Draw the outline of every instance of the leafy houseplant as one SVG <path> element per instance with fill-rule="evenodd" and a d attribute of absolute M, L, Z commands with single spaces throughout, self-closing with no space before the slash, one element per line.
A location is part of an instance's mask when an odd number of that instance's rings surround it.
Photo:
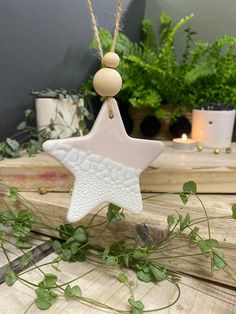
<path fill-rule="evenodd" d="M 38 118 L 39 128 L 35 127 L 35 112 L 29 108 L 25 112 L 25 120 L 20 123 L 17 127 L 17 133 L 10 138 L 6 138 L 4 141 L 0 142 L 0 160 L 7 158 L 15 158 L 20 156 L 20 151 L 25 150 L 31 156 L 37 153 L 41 148 L 42 142 L 50 138 L 58 138 L 62 135 L 73 136 L 80 136 L 88 132 L 87 126 L 85 120 L 89 120 L 92 118 L 90 113 L 87 108 L 81 105 L 81 97 L 84 96 L 77 91 L 68 91 L 64 89 L 53 90 L 49 89 L 39 92 L 34 90 L 31 94 L 37 98 L 36 102 L 41 99 L 41 103 L 38 103 L 37 113 L 42 115 L 45 122 L 42 126 L 40 119 Z M 53 106 L 48 117 L 46 114 L 48 109 L 47 103 L 51 101 Z M 69 110 L 69 113 L 61 110 L 66 108 L 69 106 L 73 108 L 73 111 Z M 76 123 L 72 124 L 75 119 Z M 62 101 L 62 106 L 59 105 Z"/>
<path fill-rule="evenodd" d="M 52 138 L 65 137 L 76 136 L 80 136 L 86 133 L 86 125 L 83 117 L 89 117 L 89 112 L 84 106 L 84 101 L 80 94 L 76 90 L 68 91 L 64 89 L 60 89 L 56 90 L 47 89 L 47 90 L 38 92 L 33 90 L 32 95 L 36 96 L 36 111 L 37 123 L 39 131 L 43 130 L 47 132 L 47 137 Z M 46 131 L 45 126 L 49 125 Z"/>
<path fill-rule="evenodd" d="M 163 12 L 160 17 L 161 29 L 160 36 L 156 35 L 150 20 L 145 19 L 142 24 L 142 37 L 140 43 L 135 43 L 130 40 L 122 33 L 120 33 L 117 46 L 117 52 L 121 57 L 121 62 L 118 69 L 122 76 L 123 80 L 123 87 L 118 97 L 121 102 L 128 102 L 135 107 L 139 108 L 150 107 L 157 117 L 169 116 L 171 121 L 182 114 L 185 111 L 206 102 L 213 101 L 223 103 L 221 104 L 230 103 L 236 105 L 236 57 L 234 53 L 236 38 L 227 35 L 218 39 L 212 44 L 200 41 L 194 41 L 193 37 L 196 33 L 192 31 L 190 27 L 185 28 L 186 44 L 183 55 L 177 59 L 174 43 L 176 32 L 193 17 L 193 14 L 181 19 L 175 26 L 170 16 Z M 102 43 L 105 48 L 109 49 L 112 36 L 109 31 L 102 29 L 100 31 Z M 172 108 L 171 112 L 166 108 L 165 104 L 172 104 Z M 90 80 L 86 85 L 88 89 L 92 89 Z M 92 47 L 96 47 L 94 42 Z"/>

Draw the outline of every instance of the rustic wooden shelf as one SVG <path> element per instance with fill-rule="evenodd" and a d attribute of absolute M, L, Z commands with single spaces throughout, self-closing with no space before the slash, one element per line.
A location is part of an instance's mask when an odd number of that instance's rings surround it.
<path fill-rule="evenodd" d="M 205 150 L 202 152 L 192 151 L 194 152 L 182 152 L 173 149 L 171 142 L 165 142 L 165 148 L 163 152 L 140 177 L 141 188 L 143 192 L 179 192 L 184 182 L 190 180 L 194 180 L 198 185 L 198 191 L 201 193 L 236 193 L 236 143 L 232 143 L 232 154 L 221 153 L 217 155 L 213 154 L 212 150 Z M 67 192 L 72 188 L 74 179 L 70 172 L 58 162 L 43 152 L 33 157 L 29 157 L 25 155 L 17 159 L 7 159 L 0 162 L 0 177 L 8 186 L 16 186 L 22 191 L 37 191 L 42 188 L 48 191 L 61 192 Z"/>

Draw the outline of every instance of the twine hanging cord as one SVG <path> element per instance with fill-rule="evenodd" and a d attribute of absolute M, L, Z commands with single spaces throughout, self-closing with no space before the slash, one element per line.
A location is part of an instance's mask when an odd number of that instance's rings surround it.
<path fill-rule="evenodd" d="M 94 12 L 91 0 L 87 0 L 88 8 L 90 13 L 92 24 L 93 29 L 98 48 L 99 54 L 101 61 L 102 63 L 104 55 L 102 45 L 99 34 L 98 26 Z M 118 37 L 120 26 L 120 21 L 122 13 L 122 10 L 123 0 L 118 0 L 117 3 L 117 10 L 116 14 L 115 25 L 112 42 L 110 50 L 110 52 L 114 52 L 115 50 L 116 45 Z M 114 115 L 112 109 L 112 103 L 110 98 L 107 98 L 107 101 L 109 109 L 109 117 L 113 119 Z"/>

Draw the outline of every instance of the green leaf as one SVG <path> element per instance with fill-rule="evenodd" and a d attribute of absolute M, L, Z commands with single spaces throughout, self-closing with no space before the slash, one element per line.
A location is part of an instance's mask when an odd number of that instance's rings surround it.
<path fill-rule="evenodd" d="M 117 278 L 120 283 L 124 283 L 128 282 L 128 278 L 126 274 L 122 273 L 120 273 L 117 277 Z"/>
<path fill-rule="evenodd" d="M 157 281 L 159 281 L 163 280 L 167 278 L 167 274 L 165 269 L 162 269 L 155 265 L 154 267 L 154 265 L 150 265 L 150 269 L 153 275 Z"/>
<path fill-rule="evenodd" d="M 6 142 L 8 145 L 12 150 L 13 151 L 18 151 L 20 147 L 20 145 L 16 140 L 8 138 L 6 138 Z"/>
<path fill-rule="evenodd" d="M 28 252 L 24 254 L 21 260 L 21 265 L 24 266 L 28 266 L 31 262 L 32 260 L 31 259 L 33 255 L 31 252 Z"/>
<path fill-rule="evenodd" d="M 170 228 L 173 224 L 174 226 L 175 220 L 175 219 L 174 215 L 169 215 L 167 218 L 168 227 Z"/>
<path fill-rule="evenodd" d="M 146 258 L 147 256 L 147 249 L 145 248 L 140 247 L 136 247 L 133 251 L 133 258 L 137 259 L 142 258 Z"/>
<path fill-rule="evenodd" d="M 62 259 L 66 261 L 69 261 L 71 259 L 72 255 L 71 251 L 68 249 L 63 249 L 62 252 Z"/>
<path fill-rule="evenodd" d="M 102 260 L 104 260 L 105 261 L 108 256 L 108 255 L 110 251 L 110 247 L 109 246 L 105 247 L 105 248 L 102 255 Z"/>
<path fill-rule="evenodd" d="M 26 121 L 21 122 L 17 127 L 17 130 L 20 130 L 18 131 L 26 129 L 27 126 Z"/>
<path fill-rule="evenodd" d="M 35 290 L 37 296 L 35 300 L 36 306 L 41 310 L 46 310 L 48 309 L 54 304 L 58 297 L 58 294 L 49 289 L 45 289 L 39 288 Z"/>
<path fill-rule="evenodd" d="M 235 219 L 236 221 L 236 204 L 233 204 L 231 208 L 232 212 L 232 216 L 234 220 Z"/>
<path fill-rule="evenodd" d="M 77 285 L 76 285 L 72 287 L 69 286 L 71 285 L 67 285 L 65 290 L 64 292 L 64 296 L 67 298 L 74 298 L 74 297 L 78 298 L 82 295 L 80 287 Z"/>
<path fill-rule="evenodd" d="M 108 207 L 108 210 L 106 215 L 109 222 L 114 223 L 116 223 L 120 221 L 125 220 L 125 216 L 124 214 L 120 212 L 121 208 L 121 207 L 115 205 L 111 203 L 110 203 Z"/>
<path fill-rule="evenodd" d="M 129 298 L 128 301 L 128 302 L 132 307 L 137 309 L 139 310 L 143 310 L 145 308 L 143 303 L 142 302 L 138 300 L 139 301 L 135 301 L 133 298 Z"/>
<path fill-rule="evenodd" d="M 57 276 L 53 274 L 49 273 L 48 273 L 44 275 L 44 277 L 43 281 L 40 282 L 38 286 L 43 289 L 49 289 L 55 286 L 55 285 L 57 281 Z"/>
<path fill-rule="evenodd" d="M 4 243 L 5 233 L 3 230 L 0 230 L 0 245 L 2 245 Z"/>
<path fill-rule="evenodd" d="M 180 230 L 182 231 L 190 224 L 191 220 L 190 219 L 190 215 L 188 214 L 186 214 L 185 218 L 182 220 L 180 220 Z"/>
<path fill-rule="evenodd" d="M 12 211 L 8 210 L 6 211 L 4 211 L 0 213 L 0 223 L 7 227 L 8 227 L 12 226 L 16 217 L 16 216 Z"/>
<path fill-rule="evenodd" d="M 152 277 L 150 273 L 151 272 L 146 273 L 142 270 L 138 271 L 137 270 L 137 275 L 138 279 L 140 279 L 142 281 L 147 283 L 152 281 Z"/>
<path fill-rule="evenodd" d="M 10 286 L 14 285 L 14 284 L 18 279 L 17 275 L 16 274 L 10 265 L 8 265 L 7 270 L 5 274 L 4 279 L 7 285 Z"/>
<path fill-rule="evenodd" d="M 14 187 L 11 187 L 10 190 L 10 197 L 13 202 L 16 202 L 17 201 L 19 197 L 19 193 L 18 188 Z"/>
<path fill-rule="evenodd" d="M 203 255 L 205 255 L 211 251 L 211 249 L 208 243 L 204 240 L 199 240 L 197 243 Z"/>
<path fill-rule="evenodd" d="M 75 230 L 74 235 L 73 235 L 76 240 L 77 241 L 81 243 L 86 242 L 87 240 L 87 232 L 85 228 L 86 227 L 79 226 L 81 227 L 79 227 Z"/>
<path fill-rule="evenodd" d="M 59 232 L 60 237 L 64 239 L 66 239 L 74 234 L 75 229 L 74 228 L 71 224 L 63 224 L 65 225 L 61 225 L 57 228 Z"/>
<path fill-rule="evenodd" d="M 105 261 L 105 265 L 107 266 L 116 267 L 118 264 L 118 258 L 114 256 L 109 256 Z"/>
<path fill-rule="evenodd" d="M 222 253 L 218 253 L 214 252 L 213 255 L 212 259 L 212 263 L 216 268 L 221 269 L 225 268 L 226 267 L 226 263 L 224 259 L 224 255 Z"/>
<path fill-rule="evenodd" d="M 196 240 L 199 230 L 199 228 L 198 227 L 194 227 L 194 228 L 190 233 L 188 236 L 189 240 L 193 241 L 197 241 Z"/>
<path fill-rule="evenodd" d="M 219 242 L 215 239 L 208 239 L 204 241 L 211 247 L 218 247 L 219 246 Z"/>
<path fill-rule="evenodd" d="M 27 249 L 32 248 L 32 244 L 30 242 L 29 243 L 27 239 L 19 239 L 15 242 L 17 243 L 15 244 L 17 248 L 23 249 Z"/>
<path fill-rule="evenodd" d="M 62 248 L 61 243 L 59 240 L 54 240 L 52 244 L 52 246 L 54 250 L 57 254 L 60 254 L 62 252 Z"/>
<path fill-rule="evenodd" d="M 197 186 L 195 182 L 193 181 L 189 181 L 185 183 L 184 182 L 183 188 L 183 192 L 188 193 L 196 194 L 197 190 Z"/>
<path fill-rule="evenodd" d="M 189 196 L 185 193 L 183 192 L 182 191 L 179 195 L 184 205 L 185 204 L 189 201 L 188 200 Z"/>

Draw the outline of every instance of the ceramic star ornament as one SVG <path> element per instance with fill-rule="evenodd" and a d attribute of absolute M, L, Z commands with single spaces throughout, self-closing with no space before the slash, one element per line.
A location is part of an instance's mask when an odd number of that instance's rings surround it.
<path fill-rule="evenodd" d="M 94 76 L 93 83 L 95 91 L 101 96 L 105 97 L 106 101 L 104 102 L 92 129 L 88 135 L 81 137 L 46 141 L 43 145 L 43 149 L 49 154 L 54 157 L 66 167 L 74 174 L 75 179 L 70 206 L 68 210 L 67 218 L 69 222 L 75 222 L 81 219 L 96 207 L 104 202 L 109 202 L 128 210 L 136 214 L 140 213 L 143 209 L 142 201 L 139 184 L 139 175 L 149 164 L 153 160 L 161 153 L 163 146 L 161 142 L 130 138 L 126 132 L 122 121 L 117 103 L 113 97 L 119 92 L 122 86 L 122 80 L 120 74 L 114 69 L 119 65 L 120 59 L 118 55 L 114 52 L 119 30 L 119 25 L 122 9 L 122 0 L 118 0 L 117 10 L 114 34 L 111 47 L 111 51 L 103 56 L 103 52 L 96 21 L 92 5 L 91 0 L 87 0 L 98 48 L 102 62 L 102 67 Z"/>
<path fill-rule="evenodd" d="M 163 146 L 162 142 L 139 139 L 135 139 L 128 136 L 125 130 L 115 98 L 110 98 L 109 101 L 112 106 L 113 118 L 109 118 L 109 109 L 107 101 L 104 102 L 92 129 L 89 134 L 82 137 L 79 137 L 46 141 L 43 145 L 44 150 L 60 162 L 74 174 L 75 179 L 70 206 L 68 211 L 67 218 L 69 222 L 75 222 L 81 219 L 96 207 L 104 202 L 109 202 L 128 210 L 135 214 L 140 213 L 143 209 L 142 201 L 139 184 L 139 175 L 149 164 L 153 160 L 161 153 Z"/>

